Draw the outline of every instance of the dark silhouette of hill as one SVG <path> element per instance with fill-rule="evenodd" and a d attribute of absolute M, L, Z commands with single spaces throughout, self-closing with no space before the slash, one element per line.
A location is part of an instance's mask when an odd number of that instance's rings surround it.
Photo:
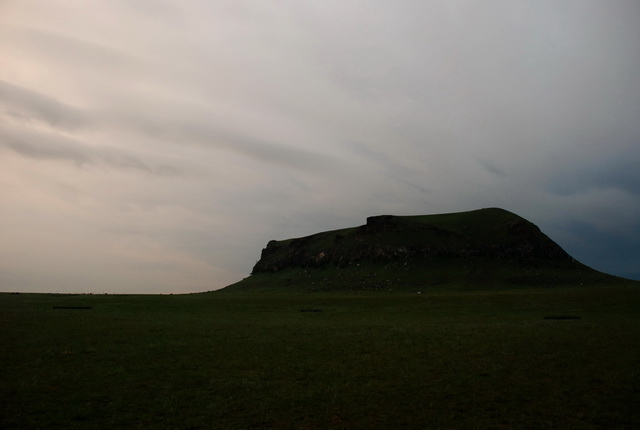
<path fill-rule="evenodd" d="M 427 288 L 493 288 L 543 286 L 610 282 L 615 282 L 618 278 L 598 272 L 576 261 L 532 223 L 517 215 L 499 208 L 490 208 L 467 212 L 418 216 L 395 216 L 387 215 L 368 217 L 366 225 L 319 233 L 306 237 L 269 242 L 254 267 L 251 276 L 224 289 L 230 291 L 262 289 L 266 291 L 389 290 L 394 291 L 421 290 Z"/>

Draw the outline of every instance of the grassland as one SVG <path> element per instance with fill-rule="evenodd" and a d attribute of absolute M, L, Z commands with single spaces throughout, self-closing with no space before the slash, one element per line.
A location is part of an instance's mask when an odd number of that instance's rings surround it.
<path fill-rule="evenodd" d="M 0 294 L 0 429 L 507 429 L 640 429 L 640 287 L 631 284 L 598 287 L 378 294 L 207 294 L 172 296 L 129 296 Z"/>

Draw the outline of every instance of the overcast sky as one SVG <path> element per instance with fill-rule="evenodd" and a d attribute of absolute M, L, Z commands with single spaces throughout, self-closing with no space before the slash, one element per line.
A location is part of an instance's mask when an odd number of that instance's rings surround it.
<path fill-rule="evenodd" d="M 0 291 L 174 293 L 214 290 L 246 277 L 268 241 L 364 224 L 367 216 L 383 214 L 414 215 L 502 207 L 532 221 L 573 256 L 596 270 L 640 279 L 640 4 L 637 0 L 452 0 L 432 1 L 320 0 L 0 0 Z"/>

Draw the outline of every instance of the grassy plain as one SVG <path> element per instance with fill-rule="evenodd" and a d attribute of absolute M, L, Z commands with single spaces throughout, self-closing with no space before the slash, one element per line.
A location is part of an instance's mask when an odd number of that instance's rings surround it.
<path fill-rule="evenodd" d="M 0 429 L 473 429 L 640 429 L 640 288 L 635 284 L 599 287 L 384 294 L 207 294 L 158 296 L 0 294 Z"/>

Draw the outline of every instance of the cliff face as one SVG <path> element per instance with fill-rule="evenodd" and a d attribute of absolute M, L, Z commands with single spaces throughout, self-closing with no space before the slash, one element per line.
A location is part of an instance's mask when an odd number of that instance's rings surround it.
<path fill-rule="evenodd" d="M 357 227 L 319 233 L 305 237 L 269 242 L 254 267 L 251 276 L 228 287 L 227 291 L 265 291 L 293 292 L 374 290 L 391 291 L 419 291 L 425 288 L 507 288 L 520 285 L 529 287 L 600 282 L 607 282 L 613 278 L 595 271 L 576 261 L 532 223 L 503 209 L 492 208 L 459 213 L 419 216 L 394 216 L 386 215 L 369 217 L 365 225 Z"/>
<path fill-rule="evenodd" d="M 500 260 L 571 262 L 572 258 L 559 246 L 545 235 L 533 224 L 518 216 L 499 209 L 485 209 L 466 213 L 428 216 L 404 217 L 385 215 L 367 218 L 367 223 L 359 227 L 317 234 L 301 238 L 279 241 L 270 241 L 262 251 L 261 257 L 254 267 L 252 273 L 275 272 L 289 268 L 300 267 L 317 268 L 329 265 L 343 267 L 363 262 L 385 262 L 411 260 L 455 259 L 466 260 L 477 258 Z"/>

